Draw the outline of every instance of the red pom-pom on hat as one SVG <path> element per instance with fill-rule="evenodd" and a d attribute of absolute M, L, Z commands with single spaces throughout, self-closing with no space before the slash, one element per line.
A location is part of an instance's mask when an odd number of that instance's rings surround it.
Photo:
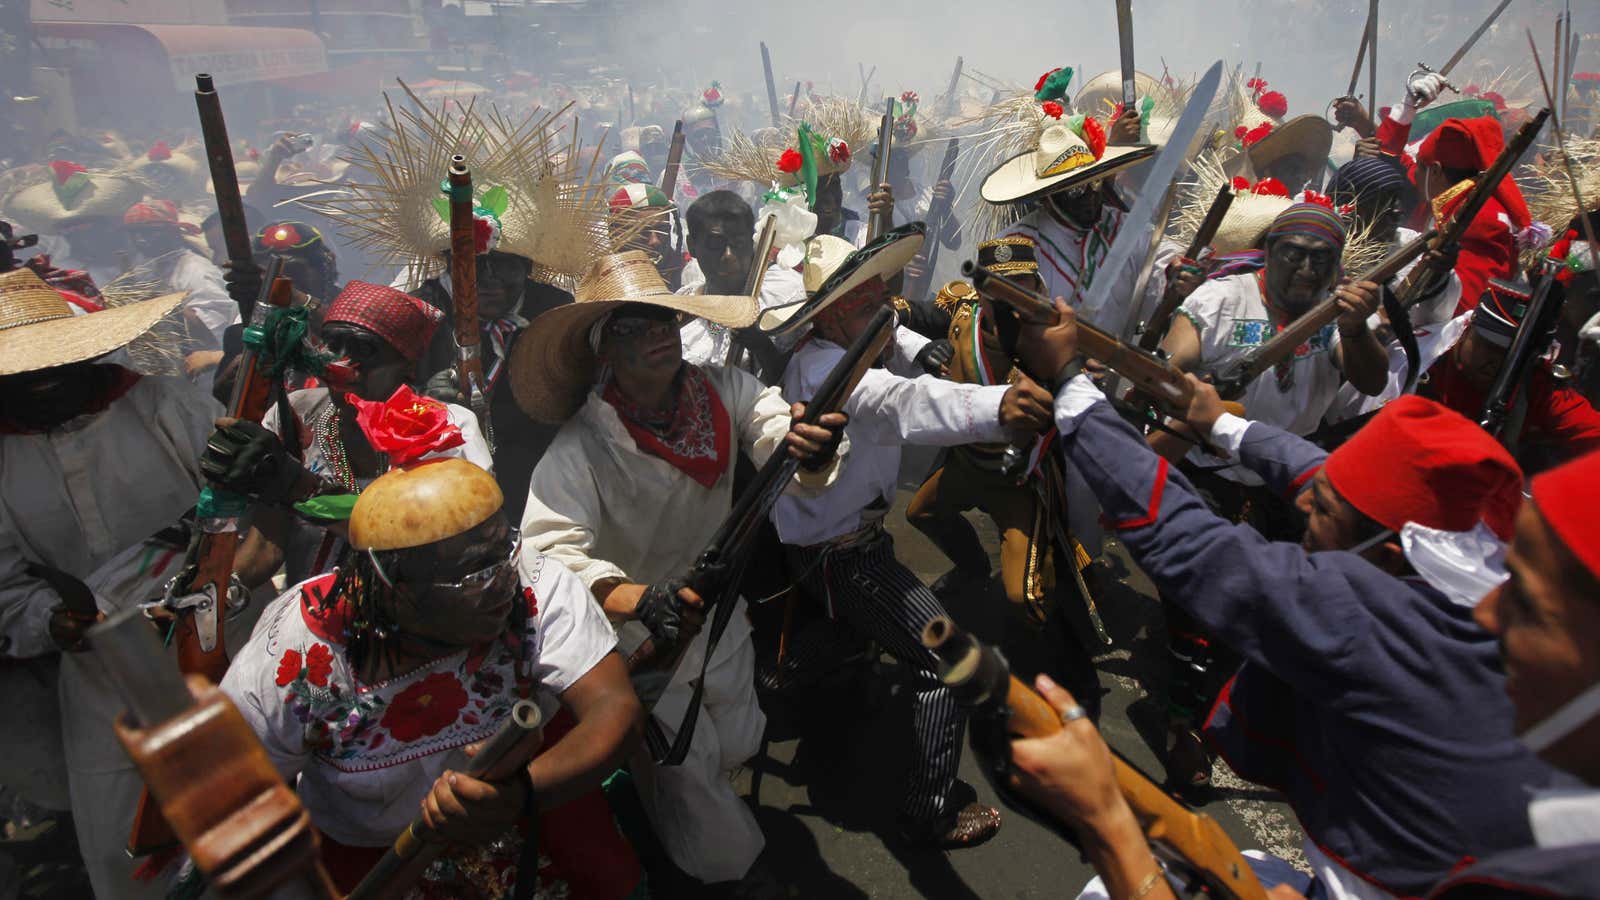
<path fill-rule="evenodd" d="M 1043 89 L 1046 82 L 1054 73 L 1061 71 L 1061 66 L 1047 71 L 1041 75 L 1037 81 L 1034 89 L 1035 93 Z"/>
<path fill-rule="evenodd" d="M 1451 409 L 1416 395 L 1405 395 L 1388 404 L 1364 427 L 1326 459 L 1323 470 L 1337 494 L 1369 518 L 1397 533 L 1408 521 L 1439 530 L 1466 533 L 1482 521 L 1500 538 L 1509 540 L 1521 499 L 1522 471 L 1506 450 L 1483 429 Z M 1590 503 L 1582 515 L 1596 522 Z"/>
<path fill-rule="evenodd" d="M 1056 101 L 1045 101 L 1042 105 L 1042 109 L 1045 114 L 1056 119 L 1060 119 L 1063 115 L 1065 110 L 1062 104 Z"/>
<path fill-rule="evenodd" d="M 170 160 L 173 154 L 167 142 L 163 141 L 158 141 L 150 147 L 146 155 L 148 160 L 152 162 L 159 162 Z"/>
<path fill-rule="evenodd" d="M 1279 119 L 1287 113 L 1287 99 L 1282 93 L 1275 91 L 1270 91 L 1260 95 L 1257 99 L 1257 106 L 1264 114 Z"/>
<path fill-rule="evenodd" d="M 1274 125 L 1270 122 L 1264 122 L 1259 125 L 1247 131 L 1240 139 L 1243 147 L 1249 147 L 1263 139 L 1271 133 Z"/>
<path fill-rule="evenodd" d="M 1249 180 L 1241 176 L 1235 176 L 1231 182 L 1232 189 L 1236 191 L 1248 191 L 1252 188 Z"/>
<path fill-rule="evenodd" d="M 1096 118 L 1090 116 L 1085 118 L 1083 125 L 1084 138 L 1091 152 L 1097 160 L 1103 156 L 1107 143 L 1107 135 L 1104 128 Z"/>
<path fill-rule="evenodd" d="M 1289 192 L 1285 184 L 1273 176 L 1259 180 L 1251 189 L 1251 193 L 1267 196 L 1290 197 Z"/>
<path fill-rule="evenodd" d="M 798 151 L 792 148 L 788 148 L 781 155 L 777 163 L 778 171 L 788 174 L 793 174 L 799 172 L 803 165 L 803 157 Z"/>

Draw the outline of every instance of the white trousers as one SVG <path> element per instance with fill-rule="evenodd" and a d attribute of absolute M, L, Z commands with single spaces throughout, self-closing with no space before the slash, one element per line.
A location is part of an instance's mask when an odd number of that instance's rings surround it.
<path fill-rule="evenodd" d="M 703 704 L 688 753 L 681 766 L 659 767 L 641 746 L 630 760 L 641 802 L 668 857 L 685 873 L 707 884 L 742 879 L 764 847 L 765 839 L 752 812 L 734 790 L 730 773 L 759 750 L 767 720 L 755 697 L 753 664 L 755 653 L 743 607 L 736 611 L 707 668 Z M 673 739 L 692 695 L 690 679 L 699 677 L 698 654 L 691 649 L 677 678 L 663 694 L 653 711 L 669 741 Z M 703 646 L 704 632 L 696 639 Z"/>

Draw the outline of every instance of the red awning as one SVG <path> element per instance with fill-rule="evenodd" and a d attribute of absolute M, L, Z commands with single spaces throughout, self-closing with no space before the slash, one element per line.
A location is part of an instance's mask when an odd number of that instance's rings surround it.
<path fill-rule="evenodd" d="M 152 77 L 163 71 L 167 81 L 180 91 L 193 91 L 196 73 L 210 73 L 218 86 L 267 81 L 328 71 L 326 51 L 320 38 L 304 29 L 199 25 L 150 25 L 37 22 L 34 30 L 41 45 L 50 50 L 79 51 L 78 57 L 89 56 L 97 63 L 130 77 Z"/>

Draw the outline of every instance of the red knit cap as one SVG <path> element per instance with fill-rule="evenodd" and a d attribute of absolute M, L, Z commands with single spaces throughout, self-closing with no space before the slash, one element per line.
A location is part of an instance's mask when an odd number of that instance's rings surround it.
<path fill-rule="evenodd" d="M 1445 168 L 1468 170 L 1480 173 L 1489 167 L 1505 146 L 1500 122 L 1490 117 L 1447 119 L 1425 138 L 1416 154 L 1419 164 L 1437 163 Z M 1516 230 L 1526 228 L 1532 221 L 1528 208 L 1514 180 L 1508 176 L 1501 180 L 1494 195 L 1508 213 Z"/>
<path fill-rule="evenodd" d="M 1535 477 L 1532 483 L 1532 498 L 1538 513 L 1566 546 L 1593 575 L 1600 579 L 1600 516 L 1595 515 L 1600 506 L 1600 452 L 1592 452 Z"/>
<path fill-rule="evenodd" d="M 1435 402 L 1413 395 L 1405 395 L 1388 404 L 1364 427 L 1326 459 L 1323 467 L 1331 484 L 1348 503 L 1379 524 L 1398 532 L 1408 522 L 1446 531 L 1469 532 L 1481 519 L 1500 537 L 1509 541 L 1521 499 L 1522 472 L 1507 451 L 1484 430 L 1459 414 Z"/>
<path fill-rule="evenodd" d="M 325 323 L 340 322 L 357 326 L 377 334 L 397 350 L 407 360 L 414 361 L 420 358 L 445 315 L 442 311 L 420 299 L 386 286 L 351 280 L 329 306 L 324 319 Z"/>
<path fill-rule="evenodd" d="M 135 204 L 127 210 L 123 218 L 124 225 L 139 226 L 172 227 L 186 234 L 194 235 L 200 233 L 200 228 L 194 224 L 180 220 L 178 210 L 173 201 L 165 199 L 154 199 Z"/>

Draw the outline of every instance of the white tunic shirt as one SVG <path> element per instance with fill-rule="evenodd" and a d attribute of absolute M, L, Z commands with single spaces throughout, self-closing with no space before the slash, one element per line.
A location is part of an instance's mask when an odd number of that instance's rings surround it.
<path fill-rule="evenodd" d="M 701 318 L 693 318 L 682 327 L 683 359 L 690 364 L 701 366 L 720 366 L 726 364 L 732 347 L 732 334 L 729 329 Z M 803 279 L 797 271 L 774 264 L 769 267 L 763 278 L 759 301 L 760 311 L 803 301 L 806 295 Z M 676 291 L 677 295 L 697 295 L 705 293 L 706 283 L 702 274 L 692 283 L 686 279 L 685 286 Z"/>
<path fill-rule="evenodd" d="M 983 386 L 960 384 L 917 373 L 902 349 L 907 344 L 898 341 L 890 369 L 874 368 L 867 372 L 843 408 L 850 418 L 845 433 L 851 447 L 835 484 L 817 497 L 789 495 L 779 499 L 772 517 L 784 543 L 803 546 L 821 543 L 857 531 L 864 523 L 863 512 L 880 501 L 885 508 L 893 499 L 903 443 L 945 446 L 1004 440 L 1007 435 L 998 422 L 999 405 L 1009 385 Z M 797 401 L 809 400 L 845 353 L 845 349 L 814 334 L 796 352 L 784 375 L 784 397 Z"/>
<path fill-rule="evenodd" d="M 292 785 L 299 776 L 298 793 L 317 827 L 341 843 L 367 847 L 387 845 L 416 815 L 420 802 L 444 769 L 463 765 L 462 746 L 489 738 L 517 700 L 519 678 L 529 686 L 547 720 L 556 713 L 559 696 L 597 665 L 615 646 L 615 635 L 580 582 L 558 562 L 524 551 L 518 567 L 527 616 L 521 632 L 479 648 L 459 651 L 396 677 L 370 685 L 358 681 L 343 647 L 340 607 L 324 613 L 313 599 L 330 588 L 336 576 L 331 573 L 293 587 L 266 608 L 250 641 L 236 655 L 221 685 L 256 733 L 277 769 Z"/>
<path fill-rule="evenodd" d="M 49 610 L 59 602 L 59 596 L 42 581 L 26 574 L 25 565 L 36 561 L 84 580 L 120 553 L 175 522 L 194 504 L 203 483 L 197 464 L 222 405 L 187 381 L 177 377 L 146 376 L 101 413 L 83 416 L 47 434 L 7 434 L 0 438 L 0 657 L 30 657 L 56 651 L 47 633 Z"/>

